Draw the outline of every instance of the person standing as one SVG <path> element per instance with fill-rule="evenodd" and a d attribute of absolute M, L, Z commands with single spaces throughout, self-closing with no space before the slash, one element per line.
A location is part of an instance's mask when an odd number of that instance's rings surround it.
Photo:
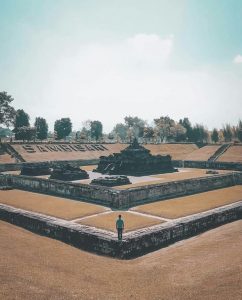
<path fill-rule="evenodd" d="M 118 240 L 122 240 L 122 235 L 124 228 L 124 220 L 123 222 L 122 218 L 120 214 L 116 222 L 116 227 L 118 235 Z"/>

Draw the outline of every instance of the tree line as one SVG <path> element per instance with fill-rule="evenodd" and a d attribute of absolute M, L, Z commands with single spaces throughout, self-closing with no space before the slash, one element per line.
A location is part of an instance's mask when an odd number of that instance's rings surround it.
<path fill-rule="evenodd" d="M 0 124 L 5 125 L 7 128 L 0 127 L 0 137 L 9 136 L 13 132 L 16 140 L 45 140 L 49 138 L 56 140 L 66 139 L 68 137 L 73 140 L 80 141 L 98 141 L 103 140 L 108 141 L 129 142 L 136 136 L 140 141 L 149 143 L 172 142 L 181 142 L 204 143 L 212 142 L 216 143 L 221 142 L 230 142 L 236 140 L 242 142 L 242 123 L 241 119 L 235 127 L 228 124 L 224 125 L 221 129 L 214 128 L 211 132 L 203 124 L 198 124 L 192 125 L 189 119 L 186 117 L 177 121 L 174 120 L 168 116 L 163 116 L 153 119 L 151 124 L 137 116 L 126 116 L 123 123 L 116 124 L 111 132 L 107 134 L 103 134 L 103 124 L 97 120 L 86 120 L 83 124 L 81 130 L 72 132 L 72 123 L 70 118 L 66 117 L 56 120 L 54 124 L 54 133 L 49 132 L 46 119 L 42 117 L 37 117 L 32 127 L 30 124 L 30 116 L 22 109 L 15 110 L 12 106 L 13 97 L 4 92 L 0 92 Z M 14 128 L 11 132 L 9 128 L 11 126 Z"/>

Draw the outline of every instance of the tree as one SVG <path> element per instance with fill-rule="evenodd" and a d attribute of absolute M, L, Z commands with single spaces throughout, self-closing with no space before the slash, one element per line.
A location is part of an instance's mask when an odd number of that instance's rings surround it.
<path fill-rule="evenodd" d="M 130 129 L 126 131 L 129 133 L 127 134 L 131 137 L 130 138 L 134 137 L 138 138 L 139 137 L 143 137 L 144 131 L 145 125 L 146 127 L 146 122 L 138 117 L 137 116 L 133 117 L 131 116 L 127 116 L 124 118 L 126 126 Z"/>
<path fill-rule="evenodd" d="M 26 127 L 30 127 L 30 123 L 29 122 L 30 118 L 28 114 L 22 109 L 20 109 L 16 111 L 16 113 L 14 123 L 14 127 L 13 131 L 15 134 L 15 138 L 16 140 L 20 140 L 24 139 L 22 137 L 26 135 L 22 132 L 25 132 L 26 131 Z M 19 129 L 23 127 L 25 128 L 23 129 Z"/>
<path fill-rule="evenodd" d="M 94 138 L 96 139 L 94 140 L 98 140 L 101 136 L 102 138 L 103 132 L 103 126 L 101 122 L 96 120 L 97 121 L 91 121 L 91 137 Z"/>
<path fill-rule="evenodd" d="M 192 131 L 192 127 L 191 123 L 187 117 L 186 116 L 183 120 L 181 119 L 179 120 L 179 124 L 180 124 L 186 129 L 186 133 L 184 137 L 184 140 L 192 141 L 192 135 L 193 135 Z"/>
<path fill-rule="evenodd" d="M 225 124 L 227 125 L 223 126 L 223 130 L 222 128 L 224 138 L 225 140 L 225 142 L 231 142 L 233 134 L 230 124 Z"/>
<path fill-rule="evenodd" d="M 114 135 L 117 139 L 121 139 L 121 141 L 125 141 L 125 140 L 127 136 L 128 126 L 124 124 L 120 123 L 119 123 L 117 124 L 116 124 L 112 131 Z"/>
<path fill-rule="evenodd" d="M 46 119 L 39 117 L 37 117 L 35 121 L 36 134 L 37 139 L 42 140 L 47 139 L 48 133 L 48 125 L 46 121 Z"/>
<path fill-rule="evenodd" d="M 178 124 L 172 119 L 168 116 L 161 116 L 160 118 L 154 119 L 155 127 L 155 135 L 159 137 L 162 141 L 171 140 L 179 141 L 184 139 L 185 138 L 186 130 L 183 126 L 182 124 L 178 123 Z"/>
<path fill-rule="evenodd" d="M 209 135 L 207 130 L 205 129 L 203 125 L 199 124 L 196 124 L 192 129 L 192 134 L 191 141 L 196 143 L 197 142 L 201 143 L 208 142 Z"/>
<path fill-rule="evenodd" d="M 14 99 L 4 91 L 2 92 L 0 92 L 0 124 L 3 124 L 7 126 L 8 127 L 14 123 L 15 114 L 15 110 L 14 109 L 10 104 Z"/>
<path fill-rule="evenodd" d="M 30 119 L 29 115 L 22 109 L 18 109 L 16 112 L 14 123 L 14 130 L 16 130 L 21 127 L 25 126 L 29 127 L 30 125 L 29 121 Z"/>
<path fill-rule="evenodd" d="M 146 141 L 146 142 L 151 140 L 152 138 L 153 140 L 154 134 L 154 129 L 152 127 L 148 126 L 144 128 L 144 132 L 143 136 Z"/>
<path fill-rule="evenodd" d="M 16 134 L 15 135 L 16 139 L 21 140 L 29 140 L 27 141 L 32 140 L 35 138 L 36 134 L 36 128 L 34 127 L 24 126 L 19 128 L 18 129 L 18 130 Z M 17 134 L 17 138 L 16 136 Z"/>
<path fill-rule="evenodd" d="M 214 143 L 217 143 L 219 140 L 219 133 L 217 129 L 215 127 L 212 132 L 211 138 Z"/>
<path fill-rule="evenodd" d="M 55 121 L 54 128 L 54 130 L 56 134 L 56 138 L 57 140 L 65 138 L 71 133 L 72 129 L 72 124 L 70 118 L 62 118 L 60 119 Z"/>
<path fill-rule="evenodd" d="M 240 120 L 239 120 L 237 128 L 237 136 L 240 142 L 242 142 L 242 121 Z"/>

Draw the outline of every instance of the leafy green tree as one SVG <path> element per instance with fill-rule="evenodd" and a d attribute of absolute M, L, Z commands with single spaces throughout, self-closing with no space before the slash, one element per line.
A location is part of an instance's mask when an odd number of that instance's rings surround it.
<path fill-rule="evenodd" d="M 48 133 L 48 125 L 46 121 L 46 119 L 39 117 L 37 117 L 35 121 L 35 125 L 34 123 L 36 130 L 36 138 L 40 140 L 42 140 L 47 139 Z"/>
<path fill-rule="evenodd" d="M 118 138 L 116 139 L 121 139 L 121 141 L 125 141 L 125 140 L 127 136 L 127 134 L 128 126 L 124 124 L 120 123 L 119 123 L 117 124 L 116 124 L 112 131 L 112 133 Z"/>
<path fill-rule="evenodd" d="M 154 119 L 155 127 L 155 135 L 159 137 L 162 141 L 169 140 L 173 140 L 177 141 L 181 140 L 185 138 L 186 129 L 184 128 L 182 124 L 178 123 L 178 124 L 172 119 L 168 116 L 161 116 L 160 118 Z"/>
<path fill-rule="evenodd" d="M 8 128 L 6 128 L 0 127 L 0 138 L 7 137 L 11 137 L 13 135 L 12 130 L 11 130 Z"/>
<path fill-rule="evenodd" d="M 199 124 L 196 124 L 192 129 L 192 137 L 191 141 L 196 143 L 197 142 L 201 143 L 208 142 L 209 135 L 207 130 L 205 129 L 203 125 Z"/>
<path fill-rule="evenodd" d="M 15 109 L 10 105 L 11 103 L 14 99 L 4 91 L 2 92 L 0 92 L 0 124 L 3 124 L 7 126 L 8 127 L 14 123 L 15 113 Z"/>
<path fill-rule="evenodd" d="M 237 136 L 240 142 L 242 142 L 242 121 L 240 120 L 239 120 L 237 128 Z"/>
<path fill-rule="evenodd" d="M 24 140 L 22 141 L 29 140 L 27 141 L 35 139 L 36 133 L 36 128 L 34 127 L 24 126 L 19 128 L 18 129 L 17 134 L 17 138 L 15 139 L 20 140 Z M 16 134 L 15 135 L 16 137 Z"/>
<path fill-rule="evenodd" d="M 96 120 L 95 121 L 91 121 L 91 136 L 93 139 L 94 137 L 96 141 L 97 140 L 101 138 L 103 134 L 103 126 L 101 122 Z"/>
<path fill-rule="evenodd" d="M 183 135 L 183 140 L 187 140 L 186 139 L 191 142 L 193 137 L 192 127 L 191 123 L 187 117 L 184 118 L 179 120 L 179 124 L 181 124 L 186 130 L 186 132 L 184 136 Z"/>
<path fill-rule="evenodd" d="M 217 129 L 215 128 L 214 128 L 211 135 L 211 138 L 214 143 L 217 143 L 219 140 L 219 133 Z"/>
<path fill-rule="evenodd" d="M 72 124 L 70 118 L 62 118 L 60 119 L 55 121 L 54 128 L 54 130 L 56 135 L 55 137 L 57 140 L 65 138 L 71 133 L 72 129 Z"/>
<path fill-rule="evenodd" d="M 134 137 L 143 137 L 144 131 L 145 125 L 146 127 L 146 122 L 142 119 L 136 116 L 135 117 L 129 116 L 124 117 L 125 123 L 129 130 L 127 130 L 127 131 L 131 138 L 131 134 Z"/>
<path fill-rule="evenodd" d="M 230 125 L 231 124 L 226 124 L 223 128 L 222 130 L 224 138 L 226 142 L 231 142 L 232 140 L 233 134 L 232 129 Z"/>
<path fill-rule="evenodd" d="M 26 131 L 26 127 L 30 127 L 30 121 L 29 123 L 30 118 L 28 114 L 22 109 L 20 109 L 16 111 L 16 113 L 14 123 L 14 127 L 13 131 L 15 134 L 15 139 L 18 140 L 22 140 L 24 135 L 24 133 L 22 132 Z M 20 129 L 20 128 L 24 127 L 24 129 Z"/>

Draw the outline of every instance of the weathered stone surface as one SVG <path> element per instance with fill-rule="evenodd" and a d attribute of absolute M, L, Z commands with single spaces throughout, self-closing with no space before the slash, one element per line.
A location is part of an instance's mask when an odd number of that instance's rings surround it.
<path fill-rule="evenodd" d="M 71 181 L 84 179 L 88 179 L 89 177 L 88 173 L 84 170 L 83 170 L 78 167 L 73 166 L 69 164 L 65 164 L 67 165 L 61 165 L 57 167 L 54 167 L 51 173 L 50 179 L 54 179 L 66 181 Z"/>
<path fill-rule="evenodd" d="M 21 168 L 21 175 L 31 176 L 35 176 L 48 175 L 52 172 L 51 171 L 49 163 L 24 163 Z"/>
<path fill-rule="evenodd" d="M 121 176 L 117 176 L 101 177 L 97 178 L 92 180 L 91 184 L 105 186 L 109 186 L 109 187 L 122 185 L 131 184 L 131 183 L 128 177 L 127 176 L 119 175 Z"/>
<path fill-rule="evenodd" d="M 173 167 L 171 161 L 171 156 L 169 155 L 164 156 L 158 155 L 157 156 L 150 154 L 150 150 L 149 150 L 138 144 L 137 140 L 134 139 L 133 143 L 119 153 L 114 153 L 113 155 L 105 156 L 100 156 L 100 161 L 96 170 L 93 171 L 99 172 L 103 174 L 118 175 L 125 175 L 140 176 L 161 173 L 174 172 L 178 170 Z"/>
<path fill-rule="evenodd" d="M 160 225 L 156 225 L 148 228 L 138 230 L 123 234 L 123 241 L 119 242 L 115 233 L 109 232 L 104 230 L 92 228 L 88 226 L 82 225 L 48 216 L 19 209 L 14 208 L 6 205 L 0 204 L 0 219 L 22 227 L 42 235 L 57 239 L 78 248 L 100 254 L 123 259 L 131 259 L 172 244 L 180 240 L 188 238 L 210 229 L 242 218 L 242 200 L 240 202 L 211 210 L 206 212 L 164 223 Z"/>
<path fill-rule="evenodd" d="M 84 200 L 92 203 L 96 203 L 107 206 L 112 208 L 123 209 L 158 200 L 166 199 L 203 192 L 215 189 L 227 187 L 239 184 L 242 184 L 242 172 L 230 172 L 232 173 L 222 174 L 191 179 L 154 184 L 146 186 L 137 187 L 125 190 L 115 190 L 114 188 L 101 186 L 73 183 L 54 180 L 17 175 L 4 174 L 0 174 L 0 185 L 12 186 L 14 188 L 66 197 L 79 200 Z"/>

